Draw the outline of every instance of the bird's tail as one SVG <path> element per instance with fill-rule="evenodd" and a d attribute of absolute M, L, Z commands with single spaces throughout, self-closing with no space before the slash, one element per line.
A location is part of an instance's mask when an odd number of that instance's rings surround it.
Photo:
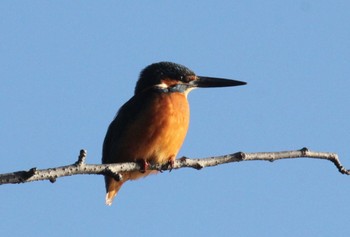
<path fill-rule="evenodd" d="M 106 192 L 107 190 L 105 202 L 108 206 L 112 205 L 113 200 L 117 194 L 119 190 L 123 184 L 125 182 L 120 181 L 116 181 L 114 178 L 110 177 L 105 177 L 106 187 Z"/>

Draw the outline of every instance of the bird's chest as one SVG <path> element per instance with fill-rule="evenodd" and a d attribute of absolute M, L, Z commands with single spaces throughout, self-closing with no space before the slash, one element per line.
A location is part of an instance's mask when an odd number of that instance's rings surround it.
<path fill-rule="evenodd" d="M 154 98 L 142 111 L 131 127 L 128 133 L 130 137 L 126 140 L 132 141 L 133 146 L 132 151 L 132 160 L 139 159 L 145 159 L 159 163 L 165 162 L 171 157 L 175 158 L 185 138 L 188 129 L 189 121 L 189 106 L 186 97 L 183 93 L 171 93 L 167 94 L 161 94 Z"/>
<path fill-rule="evenodd" d="M 159 95 L 155 100 L 150 106 L 143 118 L 150 135 L 155 134 L 159 131 L 161 137 L 167 134 L 174 134 L 181 130 L 187 130 L 189 121 L 189 106 L 186 97 L 181 93 L 172 93 Z"/>
<path fill-rule="evenodd" d="M 171 155 L 176 155 L 182 144 L 188 130 L 189 118 L 189 106 L 186 97 L 180 93 L 173 93 L 167 94 L 158 97 L 156 103 L 153 103 L 149 111 L 149 114 L 144 117 L 145 126 L 147 138 L 144 142 L 153 146 L 153 152 L 161 154 L 166 153 L 176 153 Z"/>

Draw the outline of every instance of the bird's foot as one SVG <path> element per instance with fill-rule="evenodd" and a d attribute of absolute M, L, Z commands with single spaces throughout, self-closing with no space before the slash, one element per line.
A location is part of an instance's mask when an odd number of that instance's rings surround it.
<path fill-rule="evenodd" d="M 146 160 L 142 159 L 140 159 L 136 161 L 140 166 L 141 167 L 140 170 L 141 173 L 145 173 L 149 166 L 149 164 Z"/>
<path fill-rule="evenodd" d="M 174 162 L 176 162 L 172 159 L 169 159 L 167 163 L 167 168 L 169 171 L 170 173 L 174 167 Z"/>

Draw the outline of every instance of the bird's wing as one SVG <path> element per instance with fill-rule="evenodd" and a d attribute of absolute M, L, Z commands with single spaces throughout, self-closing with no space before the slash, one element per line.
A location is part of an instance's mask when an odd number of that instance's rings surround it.
<path fill-rule="evenodd" d="M 107 163 L 126 162 L 122 160 L 118 160 L 117 152 L 119 141 L 123 139 L 124 134 L 128 132 L 129 128 L 137 121 L 148 108 L 153 97 L 153 93 L 142 93 L 134 96 L 121 107 L 118 112 L 116 116 L 109 126 L 106 134 L 103 146 L 102 159 L 102 163 Z"/>

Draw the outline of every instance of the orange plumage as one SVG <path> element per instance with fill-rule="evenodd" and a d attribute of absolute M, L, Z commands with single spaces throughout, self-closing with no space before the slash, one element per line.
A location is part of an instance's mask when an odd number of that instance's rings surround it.
<path fill-rule="evenodd" d="M 232 80 L 202 77 L 198 77 L 190 70 L 182 65 L 166 62 L 161 62 L 149 66 L 142 71 L 135 90 L 135 95 L 126 103 L 122 106 L 117 115 L 108 128 L 103 147 L 102 163 L 109 163 L 136 162 L 140 160 L 149 163 L 165 163 L 174 161 L 183 143 L 188 129 L 190 112 L 187 97 L 188 92 L 195 87 L 210 87 L 242 85 L 246 83 Z M 105 177 L 107 195 L 106 196 L 106 204 L 111 205 L 114 198 L 123 184 L 129 180 L 134 180 L 156 172 L 158 171 L 146 170 L 145 172 L 135 171 L 122 173 L 123 181 L 117 181 L 111 177 Z"/>

